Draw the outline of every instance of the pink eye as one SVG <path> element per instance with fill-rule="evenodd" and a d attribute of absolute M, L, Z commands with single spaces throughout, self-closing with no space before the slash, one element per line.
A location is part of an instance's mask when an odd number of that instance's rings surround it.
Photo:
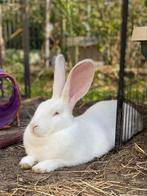
<path fill-rule="evenodd" d="M 59 112 L 56 112 L 52 115 L 54 116 L 59 115 Z"/>

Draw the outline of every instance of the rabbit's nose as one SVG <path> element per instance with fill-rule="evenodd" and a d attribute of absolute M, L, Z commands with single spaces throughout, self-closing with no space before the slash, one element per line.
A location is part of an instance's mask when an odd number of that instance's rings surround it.
<path fill-rule="evenodd" d="M 35 132 L 35 131 L 38 127 L 38 125 L 34 123 L 31 123 L 32 131 Z"/>
<path fill-rule="evenodd" d="M 35 130 L 35 128 L 39 127 L 37 126 L 39 125 L 34 125 L 33 124 L 32 129 Z"/>

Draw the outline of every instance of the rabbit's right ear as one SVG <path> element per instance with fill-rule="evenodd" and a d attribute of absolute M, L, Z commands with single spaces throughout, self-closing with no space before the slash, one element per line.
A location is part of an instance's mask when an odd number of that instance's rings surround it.
<path fill-rule="evenodd" d="M 56 98 L 60 97 L 61 94 L 65 83 L 65 60 L 63 55 L 61 54 L 57 55 L 57 56 L 55 60 L 55 65 L 54 76 L 53 91 L 53 97 Z"/>
<path fill-rule="evenodd" d="M 70 72 L 66 82 L 62 93 L 62 97 L 64 101 L 68 104 L 71 111 L 72 111 L 73 108 L 78 100 L 84 96 L 88 91 L 90 87 L 93 80 L 96 66 L 95 65 L 94 61 L 93 61 L 90 59 L 86 59 L 82 61 L 81 61 L 74 66 Z"/>

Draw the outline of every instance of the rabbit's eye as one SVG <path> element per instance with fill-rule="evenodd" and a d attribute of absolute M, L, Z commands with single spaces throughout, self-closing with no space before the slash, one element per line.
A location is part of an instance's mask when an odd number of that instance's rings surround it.
<path fill-rule="evenodd" d="M 59 112 L 56 112 L 52 115 L 54 116 L 59 115 Z"/>

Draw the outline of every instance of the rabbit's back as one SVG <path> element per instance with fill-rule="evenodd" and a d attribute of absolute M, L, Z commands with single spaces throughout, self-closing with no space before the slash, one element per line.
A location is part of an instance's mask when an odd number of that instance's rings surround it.
<path fill-rule="evenodd" d="M 90 122 L 95 124 L 95 126 L 99 126 L 102 128 L 103 132 L 105 132 L 108 137 L 109 135 L 109 137 L 113 144 L 115 139 L 116 122 L 117 102 L 117 100 L 109 100 L 107 101 L 101 101 L 95 104 L 91 107 L 84 113 L 83 118 L 89 119 L 89 123 Z M 143 129 L 143 125 L 142 121 L 141 116 L 138 111 L 131 106 L 125 103 L 124 104 L 124 108 L 123 135 L 123 140 L 128 139 L 129 139 L 135 134 Z M 126 137 L 127 135 L 127 139 Z"/>
<path fill-rule="evenodd" d="M 116 117 L 116 101 L 114 100 L 110 101 L 101 101 L 95 104 L 88 109 L 83 115 L 79 116 L 79 119 L 83 125 L 84 123 L 86 127 L 89 127 L 90 132 L 96 132 L 97 134 L 97 138 L 96 136 L 97 142 L 97 144 L 101 143 L 103 136 L 103 143 L 104 143 L 109 146 L 108 147 L 109 150 L 114 147 L 115 139 L 115 135 Z"/>

